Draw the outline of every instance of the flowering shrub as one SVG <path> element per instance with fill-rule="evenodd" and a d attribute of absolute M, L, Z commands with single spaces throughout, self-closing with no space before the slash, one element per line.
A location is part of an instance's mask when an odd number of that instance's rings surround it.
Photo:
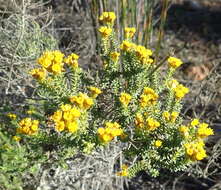
<path fill-rule="evenodd" d="M 103 67 L 91 78 L 78 66 L 79 55 L 73 54 L 66 56 L 58 50 L 44 52 L 37 62 L 40 67 L 29 72 L 38 82 L 37 92 L 40 100 L 37 112 L 30 113 L 31 117 L 23 118 L 18 117 L 14 123 L 17 132 L 14 140 L 21 144 L 29 143 L 42 148 L 42 155 L 48 151 L 52 154 L 62 155 L 61 157 L 65 159 L 78 151 L 88 153 L 101 146 L 106 146 L 114 141 L 123 143 L 125 156 L 129 162 L 136 157 L 136 161 L 128 167 L 124 165 L 118 175 L 131 177 L 141 170 L 146 170 L 151 176 L 157 176 L 162 168 L 173 172 L 186 169 L 192 162 L 204 159 L 206 155 L 204 139 L 213 134 L 213 130 L 205 123 L 200 123 L 199 119 L 194 119 L 188 123 L 184 123 L 180 112 L 182 108 L 182 100 L 190 90 L 173 78 L 173 74 L 182 63 L 180 59 L 170 56 L 160 61 L 156 61 L 154 51 L 133 42 L 136 29 L 125 27 L 125 38 L 122 42 L 118 42 L 114 28 L 114 21 L 116 17 L 113 12 L 105 12 L 100 16 L 100 20 L 104 25 L 98 29 L 101 35 Z M 164 63 L 168 65 L 167 74 L 162 74 L 159 68 Z M 7 116 L 15 119 L 13 115 Z"/>

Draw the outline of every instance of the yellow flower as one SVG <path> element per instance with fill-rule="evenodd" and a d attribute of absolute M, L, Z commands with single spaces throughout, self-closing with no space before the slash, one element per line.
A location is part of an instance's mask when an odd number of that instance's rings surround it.
<path fill-rule="evenodd" d="M 206 153 L 206 152 L 204 148 L 205 144 L 201 141 L 196 141 L 198 142 L 193 142 L 187 143 L 183 146 L 185 147 L 187 156 L 188 156 L 192 161 L 201 160 L 207 156 Z"/>
<path fill-rule="evenodd" d="M 179 82 L 177 80 L 173 79 L 167 82 L 167 84 L 168 88 L 173 89 L 175 89 L 179 84 Z"/>
<path fill-rule="evenodd" d="M 183 64 L 181 60 L 177 58 L 173 57 L 169 57 L 167 61 L 168 61 L 169 66 L 175 69 L 181 65 L 182 64 Z"/>
<path fill-rule="evenodd" d="M 63 61 L 64 54 L 59 51 L 60 50 L 56 50 L 54 51 L 53 52 L 53 60 L 55 64 L 61 64 Z"/>
<path fill-rule="evenodd" d="M 102 92 L 99 88 L 91 86 L 89 88 L 91 94 L 89 94 L 93 97 L 91 98 L 96 98 L 98 95 L 102 93 Z"/>
<path fill-rule="evenodd" d="M 206 123 L 201 123 L 200 122 L 199 127 L 207 127 L 210 126 Z"/>
<path fill-rule="evenodd" d="M 155 61 L 154 60 L 148 57 L 149 58 L 142 58 L 141 61 L 142 64 L 147 65 L 151 64 Z"/>
<path fill-rule="evenodd" d="M 83 105 L 84 110 L 85 109 L 88 109 L 94 104 L 93 99 L 92 99 L 88 97 L 89 98 L 85 98 Z"/>
<path fill-rule="evenodd" d="M 49 72 L 52 72 L 54 74 L 60 74 L 63 70 L 63 60 L 64 54 L 59 51 L 60 50 L 57 50 L 53 51 L 48 51 L 44 52 L 42 56 L 37 60 L 38 64 L 39 64 Z M 35 74 L 34 72 L 33 74 Z"/>
<path fill-rule="evenodd" d="M 135 47 L 135 52 L 139 60 L 145 59 L 146 58 L 150 58 L 148 57 L 152 55 L 152 51 L 150 49 L 146 49 L 144 46 L 138 45 L 136 46 Z"/>
<path fill-rule="evenodd" d="M 162 145 L 162 141 L 161 140 L 157 140 L 154 142 L 154 146 L 158 148 L 159 147 Z"/>
<path fill-rule="evenodd" d="M 136 127 L 141 128 L 143 128 L 144 124 L 144 120 L 142 114 L 138 113 L 137 112 L 135 119 L 135 123 Z"/>
<path fill-rule="evenodd" d="M 99 18 L 100 21 L 107 24 L 113 24 L 116 18 L 116 16 L 114 12 L 103 12 L 101 16 Z"/>
<path fill-rule="evenodd" d="M 58 121 L 57 123 L 56 121 L 55 129 L 60 132 L 61 132 L 65 129 L 65 125 L 64 121 Z"/>
<path fill-rule="evenodd" d="M 146 87 L 144 87 L 143 94 L 147 95 L 151 94 L 155 94 L 155 92 L 152 88 Z"/>
<path fill-rule="evenodd" d="M 18 142 L 21 140 L 21 137 L 17 136 L 13 136 L 12 139 Z"/>
<path fill-rule="evenodd" d="M 130 94 L 126 93 L 121 93 L 120 97 L 119 98 L 120 102 L 124 105 L 122 106 L 128 106 L 128 105 L 130 102 L 131 98 L 132 98 Z"/>
<path fill-rule="evenodd" d="M 121 129 L 119 124 L 115 122 L 114 123 L 108 122 L 105 123 L 105 128 L 100 128 L 97 130 L 98 136 L 100 140 L 101 141 L 105 143 L 110 142 L 114 137 L 123 135 L 123 130 Z"/>
<path fill-rule="evenodd" d="M 62 118 L 62 114 L 63 114 L 61 110 L 59 110 L 55 112 L 54 113 L 51 117 L 51 119 L 55 122 L 57 122 L 61 120 Z"/>
<path fill-rule="evenodd" d="M 146 121 L 147 125 L 147 129 L 151 131 L 152 131 L 159 127 L 160 125 L 160 123 L 156 120 L 152 118 L 148 118 Z"/>
<path fill-rule="evenodd" d="M 81 116 L 81 112 L 76 108 L 71 108 L 73 109 L 69 110 L 70 113 L 74 119 L 79 118 Z"/>
<path fill-rule="evenodd" d="M 192 120 L 190 125 L 193 126 L 195 126 L 199 124 L 199 120 L 195 118 L 195 119 Z"/>
<path fill-rule="evenodd" d="M 64 104 L 60 106 L 61 110 L 64 111 L 70 111 L 72 107 L 70 104 Z"/>
<path fill-rule="evenodd" d="M 75 132 L 78 129 L 77 120 L 81 115 L 81 113 L 76 107 L 72 107 L 72 105 L 68 104 L 64 104 L 60 106 L 60 109 L 55 112 L 54 113 L 51 117 L 55 124 L 55 129 L 60 132 L 64 131 L 65 130 L 71 133 Z"/>
<path fill-rule="evenodd" d="M 171 113 L 170 120 L 172 123 L 175 123 L 176 120 L 179 115 L 179 113 L 174 111 Z"/>
<path fill-rule="evenodd" d="M 129 175 L 128 168 L 128 166 L 124 164 L 121 166 L 122 171 L 121 169 L 121 171 L 116 173 L 117 176 L 120 176 L 125 177 Z"/>
<path fill-rule="evenodd" d="M 37 120 L 33 120 L 32 123 L 34 125 L 39 125 L 39 121 Z"/>
<path fill-rule="evenodd" d="M 40 81 L 45 79 L 46 77 L 46 73 L 47 75 L 46 70 L 47 69 L 42 68 L 38 68 L 36 69 L 32 69 L 30 72 L 30 73 L 34 79 L 35 77 L 36 80 L 40 80 Z"/>
<path fill-rule="evenodd" d="M 105 129 L 103 128 L 98 128 L 97 132 L 98 132 L 99 135 L 103 135 L 105 133 Z"/>
<path fill-rule="evenodd" d="M 73 68 L 75 69 L 78 68 L 78 62 L 79 56 L 77 54 L 73 53 L 72 54 L 68 56 L 68 57 L 64 59 L 64 62 L 68 65 L 69 65 Z"/>
<path fill-rule="evenodd" d="M 67 126 L 67 128 L 68 132 L 73 133 L 77 131 L 78 130 L 78 126 L 77 122 L 68 122 L 66 126 Z"/>
<path fill-rule="evenodd" d="M 126 27 L 124 30 L 125 37 L 128 38 L 132 38 L 134 35 L 136 31 L 136 28 L 132 27 L 133 28 Z"/>
<path fill-rule="evenodd" d="M 69 98 L 70 102 L 76 104 L 79 108 L 88 109 L 94 104 L 93 99 L 89 98 L 86 94 L 81 93 L 80 92 L 78 96 L 74 96 Z"/>
<path fill-rule="evenodd" d="M 51 69 L 50 71 L 54 74 L 57 75 L 57 74 L 61 74 L 61 73 L 63 70 L 63 65 L 61 65 L 57 63 L 56 64 L 52 64 Z"/>
<path fill-rule="evenodd" d="M 163 115 L 163 117 L 166 121 L 170 121 L 170 113 L 168 111 L 164 111 L 162 115 Z"/>
<path fill-rule="evenodd" d="M 110 55 L 110 57 L 113 62 L 117 62 L 119 58 L 120 54 L 121 53 L 115 52 L 111 52 Z"/>
<path fill-rule="evenodd" d="M 182 124 L 179 128 L 179 132 L 186 138 L 190 137 L 189 136 L 189 128 L 187 126 L 183 125 Z"/>
<path fill-rule="evenodd" d="M 184 125 L 183 125 L 179 127 L 179 131 L 184 134 L 185 132 L 186 134 L 189 130 L 189 128 Z"/>
<path fill-rule="evenodd" d="M 156 94 L 154 90 L 148 87 L 145 87 L 143 91 L 143 93 L 140 97 L 140 101 L 139 99 L 141 107 L 144 107 L 156 104 L 158 98 L 158 94 Z"/>
<path fill-rule="evenodd" d="M 101 141 L 103 141 L 105 143 L 110 142 L 113 138 L 113 136 L 112 135 L 107 133 L 108 134 L 105 133 L 104 135 L 100 136 Z"/>
<path fill-rule="evenodd" d="M 36 132 L 38 129 L 38 125 L 33 125 L 29 128 L 34 132 Z"/>
<path fill-rule="evenodd" d="M 127 51 L 125 52 L 132 50 L 135 46 L 136 45 L 128 41 L 124 40 L 120 46 L 120 49 L 123 51 Z"/>
<path fill-rule="evenodd" d="M 32 121 L 31 118 L 26 118 L 22 119 L 19 123 L 19 126 L 26 126 L 30 127 L 32 125 Z"/>
<path fill-rule="evenodd" d="M 44 52 L 42 56 L 40 58 L 39 57 L 37 61 L 38 63 L 39 64 L 46 69 L 52 64 L 53 57 L 54 57 L 52 52 L 48 51 Z"/>
<path fill-rule="evenodd" d="M 10 113 L 8 113 L 7 116 L 8 117 L 13 120 L 15 120 L 17 118 L 16 114 Z"/>
<path fill-rule="evenodd" d="M 189 89 L 185 87 L 181 84 L 180 84 L 176 86 L 177 87 L 173 89 L 173 90 L 175 94 L 175 98 L 178 100 L 182 99 L 189 91 Z"/>
<path fill-rule="evenodd" d="M 112 33 L 112 29 L 105 26 L 101 26 L 103 27 L 100 27 L 98 31 L 100 32 L 102 37 L 104 38 L 108 38 L 111 34 Z"/>
<path fill-rule="evenodd" d="M 205 138 L 209 136 L 214 134 L 213 129 L 212 130 L 209 126 L 208 128 L 208 124 L 204 123 L 202 123 L 201 125 L 200 123 L 198 130 L 197 128 L 196 136 L 199 138 Z"/>
<path fill-rule="evenodd" d="M 37 120 L 33 120 L 30 118 L 26 118 L 22 119 L 19 123 L 18 122 L 19 128 L 17 128 L 17 132 L 23 134 L 30 135 L 34 135 L 38 130 L 39 121 Z"/>
<path fill-rule="evenodd" d="M 65 111 L 67 112 L 63 112 L 63 119 L 66 121 L 72 121 L 73 120 L 73 116 L 70 111 Z"/>
<path fill-rule="evenodd" d="M 64 105 L 62 105 L 63 107 L 63 119 L 66 121 L 71 121 L 75 119 L 80 117 L 81 113 L 80 112 L 77 108 L 72 108 L 72 106 L 68 104 Z"/>

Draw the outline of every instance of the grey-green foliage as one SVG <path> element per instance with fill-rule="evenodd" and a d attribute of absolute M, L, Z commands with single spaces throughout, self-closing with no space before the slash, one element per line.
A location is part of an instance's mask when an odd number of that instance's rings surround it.
<path fill-rule="evenodd" d="M 19 58 L 25 59 L 26 60 L 31 58 L 31 59 L 35 60 L 44 50 L 49 49 L 53 49 L 57 47 L 57 43 L 55 39 L 49 34 L 43 31 L 40 26 L 36 21 L 32 19 L 18 14 L 19 15 L 15 14 L 6 19 L 3 19 L 0 29 L 0 39 L 1 43 L 0 46 L 2 50 L 2 54 L 10 58 L 13 56 L 18 59 Z"/>
<path fill-rule="evenodd" d="M 36 22 L 31 15 L 25 14 L 23 15 L 19 13 L 17 14 L 13 13 L 7 18 L 2 18 L 0 25 L 0 72 L 1 74 L 0 79 L 1 87 L 3 87 L 6 94 L 21 94 L 26 95 L 29 92 L 25 91 L 25 92 L 21 89 L 30 85 L 30 79 L 28 78 L 28 74 L 29 70 L 33 68 L 33 64 L 40 55 L 46 50 L 58 49 L 57 40 L 47 32 L 43 30 L 41 26 Z"/>

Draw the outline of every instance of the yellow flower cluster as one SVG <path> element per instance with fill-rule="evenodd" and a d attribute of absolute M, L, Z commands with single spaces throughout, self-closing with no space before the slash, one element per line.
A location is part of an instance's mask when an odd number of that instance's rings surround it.
<path fill-rule="evenodd" d="M 198 119 L 193 119 L 188 125 L 188 126 L 183 125 L 179 127 L 179 131 L 189 142 L 183 145 L 185 146 L 187 156 L 193 161 L 200 160 L 201 160 L 206 157 L 206 152 L 204 148 L 205 144 L 204 145 L 203 139 L 209 136 L 214 134 L 213 129 L 212 129 L 205 123 L 200 123 Z"/>
<path fill-rule="evenodd" d="M 181 65 L 182 64 L 183 64 L 181 60 L 177 58 L 173 57 L 169 57 L 167 61 L 168 61 L 169 66 L 175 69 Z"/>
<path fill-rule="evenodd" d="M 133 43 L 125 40 L 121 43 L 120 48 L 121 50 L 127 52 L 133 50 L 136 45 Z"/>
<path fill-rule="evenodd" d="M 135 52 L 138 58 L 142 64 L 149 64 L 153 63 L 153 59 L 150 58 L 151 54 L 152 56 L 152 51 L 149 49 L 145 48 L 145 47 L 140 45 L 136 45 L 134 49 Z"/>
<path fill-rule="evenodd" d="M 22 119 L 19 123 L 18 122 L 19 128 L 17 128 L 17 133 L 28 135 L 32 135 L 36 134 L 38 130 L 39 122 L 38 120 L 33 120 L 30 118 L 26 118 Z"/>
<path fill-rule="evenodd" d="M 98 30 L 103 38 L 107 38 L 111 35 L 112 31 L 112 29 L 106 26 L 103 26 L 98 29 L 100 30 Z"/>
<path fill-rule="evenodd" d="M 144 126 L 144 119 L 142 115 L 143 114 L 137 113 L 135 119 L 135 123 L 136 127 L 141 128 L 145 127 Z"/>
<path fill-rule="evenodd" d="M 54 74 L 60 74 L 63 70 L 63 64 L 64 66 L 63 60 L 64 54 L 59 51 L 60 50 L 57 50 L 53 51 L 48 51 L 44 52 L 44 54 L 37 60 L 38 64 L 39 64 L 49 72 L 53 73 Z"/>
<path fill-rule="evenodd" d="M 55 112 L 54 113 L 51 117 L 55 124 L 55 129 L 60 132 L 66 130 L 71 133 L 73 133 L 77 131 L 78 129 L 78 123 L 77 121 L 78 119 L 81 115 L 81 113 L 77 108 L 73 107 L 69 104 L 63 104 L 65 105 L 61 105 L 60 109 Z"/>
<path fill-rule="evenodd" d="M 17 118 L 16 114 L 10 113 L 8 113 L 7 116 L 8 117 L 13 120 L 15 120 Z"/>
<path fill-rule="evenodd" d="M 158 97 L 158 93 L 157 95 L 156 93 L 152 88 L 146 87 L 145 87 L 143 91 L 143 93 L 140 97 L 140 101 L 139 99 L 141 107 L 147 107 L 145 106 L 155 105 L 157 101 Z"/>
<path fill-rule="evenodd" d="M 171 89 L 175 89 L 179 84 L 179 82 L 175 79 L 173 79 L 171 80 L 166 83 L 167 87 Z"/>
<path fill-rule="evenodd" d="M 78 96 L 74 96 L 69 98 L 70 102 L 73 103 L 79 107 L 79 108 L 87 110 L 88 109 L 94 104 L 93 99 L 87 96 L 87 94 L 81 93 L 80 92 Z"/>
<path fill-rule="evenodd" d="M 66 58 L 64 60 L 65 63 L 70 66 L 74 69 L 78 68 L 78 62 L 79 56 L 77 54 L 73 53 L 71 54 Z"/>
<path fill-rule="evenodd" d="M 133 27 L 129 28 L 131 27 L 126 27 L 124 30 L 125 38 L 132 38 L 134 35 L 136 31 L 136 28 Z"/>
<path fill-rule="evenodd" d="M 199 124 L 199 120 L 195 118 L 195 119 L 192 120 L 190 124 L 192 127 L 193 125 L 193 127 L 198 125 Z"/>
<path fill-rule="evenodd" d="M 138 59 L 141 62 L 139 63 L 145 64 L 149 64 L 153 63 L 153 59 L 149 57 L 153 54 L 151 50 L 144 47 L 145 46 L 137 45 L 135 44 L 126 40 L 125 40 L 121 43 L 120 48 L 121 50 L 126 52 L 133 51 L 136 55 Z"/>
<path fill-rule="evenodd" d="M 117 176 L 121 176 L 124 177 L 128 176 L 129 172 L 128 174 L 128 166 L 124 164 L 124 165 L 121 166 L 122 171 L 121 169 L 121 171 L 116 173 Z"/>
<path fill-rule="evenodd" d="M 103 12 L 101 16 L 99 18 L 100 21 L 106 24 L 113 24 L 116 18 L 116 16 L 114 12 Z"/>
<path fill-rule="evenodd" d="M 135 119 L 135 126 L 139 129 L 145 129 L 149 131 L 153 131 L 154 130 L 160 126 L 160 123 L 156 120 L 153 118 L 149 117 L 146 119 L 141 115 L 143 114 L 137 113 Z"/>
<path fill-rule="evenodd" d="M 44 68 L 35 68 L 37 69 L 32 69 L 30 72 L 30 73 L 33 77 L 34 78 L 37 80 L 41 80 L 40 81 L 45 79 L 47 74 L 46 71 L 46 69 Z"/>
<path fill-rule="evenodd" d="M 99 88 L 91 86 L 89 87 L 90 93 L 90 95 L 92 98 L 96 98 L 99 94 L 103 93 L 102 92 Z"/>
<path fill-rule="evenodd" d="M 164 111 L 163 114 L 162 113 L 164 119 L 169 122 L 175 123 L 176 120 L 179 115 L 179 113 L 174 111 L 171 113 L 167 112 L 169 111 Z"/>
<path fill-rule="evenodd" d="M 130 104 L 131 98 L 132 98 L 130 94 L 126 93 L 123 92 L 123 94 L 122 92 L 119 98 L 120 101 L 123 106 L 128 106 L 129 102 Z"/>
<path fill-rule="evenodd" d="M 189 89 L 178 82 L 177 80 L 173 79 L 167 82 L 168 89 L 169 87 L 174 93 L 175 97 L 177 100 L 181 100 L 189 91 Z"/>
<path fill-rule="evenodd" d="M 113 62 L 117 62 L 119 58 L 120 54 L 121 53 L 115 52 L 111 52 L 110 55 L 110 57 Z"/>
<path fill-rule="evenodd" d="M 147 129 L 151 131 L 152 131 L 159 127 L 160 125 L 160 123 L 156 120 L 152 118 L 147 118 L 146 122 L 147 124 Z"/>
<path fill-rule="evenodd" d="M 189 137 L 189 129 L 192 128 L 194 129 L 195 133 L 195 138 L 197 138 L 202 139 L 214 134 L 213 129 L 212 130 L 209 126 L 208 128 L 208 124 L 204 123 L 200 123 L 198 119 L 193 119 L 189 125 L 190 126 L 185 126 L 183 125 L 179 127 L 179 129 L 180 133 L 186 137 Z"/>
<path fill-rule="evenodd" d="M 189 128 L 187 126 L 183 125 L 182 124 L 179 128 L 179 132 L 185 137 L 188 138 L 189 136 Z"/>
<path fill-rule="evenodd" d="M 158 147 L 162 146 L 162 141 L 161 140 L 157 140 L 154 142 L 154 146 L 158 148 Z"/>
<path fill-rule="evenodd" d="M 174 90 L 175 96 L 177 100 L 179 100 L 183 98 L 189 91 L 189 89 L 181 84 L 177 85 L 177 86 Z"/>
<path fill-rule="evenodd" d="M 105 124 L 105 128 L 98 128 L 98 136 L 101 141 L 105 143 L 112 141 L 115 137 L 120 136 L 124 134 L 122 129 L 121 129 L 119 124 L 116 122 L 112 123 L 110 122 L 106 122 Z"/>
<path fill-rule="evenodd" d="M 205 158 L 207 156 L 206 153 L 205 149 L 204 148 L 205 145 L 203 141 L 201 140 L 199 141 L 187 143 L 183 146 L 185 147 L 187 156 L 193 161 L 201 160 Z"/>
<path fill-rule="evenodd" d="M 199 126 L 197 130 L 196 135 L 197 137 L 203 139 L 201 138 L 205 138 L 209 136 L 214 134 L 213 129 L 212 130 L 209 126 L 208 128 L 208 124 L 204 123 L 200 123 L 202 124 L 199 124 Z"/>

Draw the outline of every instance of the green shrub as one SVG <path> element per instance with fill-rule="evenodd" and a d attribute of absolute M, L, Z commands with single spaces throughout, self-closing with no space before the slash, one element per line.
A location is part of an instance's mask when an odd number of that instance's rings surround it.
<path fill-rule="evenodd" d="M 170 55 L 165 56 L 162 60 L 156 59 L 155 52 L 143 46 L 132 43 L 136 28 L 125 28 L 125 38 L 121 43 L 117 39 L 113 25 L 116 18 L 114 12 L 104 12 L 100 17 L 100 21 L 105 25 L 99 28 L 101 38 L 103 68 L 96 72 L 91 74 L 84 71 L 78 65 L 79 56 L 73 53 L 67 56 L 57 50 L 44 52 L 37 60 L 39 67 L 30 71 L 30 73 L 38 83 L 37 89 L 38 101 L 33 101 L 28 103 L 38 106 L 33 110 L 29 110 L 15 117 L 11 113 L 7 117 L 12 119 L 11 125 L 14 130 L 8 132 L 12 135 L 17 135 L 13 138 L 17 143 L 17 147 L 24 147 L 25 152 L 18 152 L 19 162 L 27 160 L 33 162 L 33 166 L 43 163 L 47 164 L 56 163 L 65 164 L 65 160 L 78 153 L 89 154 L 101 147 L 106 148 L 110 143 L 123 144 L 122 149 L 129 165 L 122 165 L 122 171 L 116 173 L 120 176 L 135 176 L 138 171 L 145 170 L 152 176 L 158 176 L 160 171 L 164 169 L 174 172 L 184 170 L 191 164 L 206 157 L 204 139 L 208 136 L 213 134 L 213 130 L 205 123 L 200 123 L 197 118 L 188 123 L 184 123 L 180 112 L 182 108 L 182 100 L 189 90 L 173 78 L 176 69 L 182 64 L 181 60 Z M 168 64 L 167 73 L 162 73 L 160 68 L 163 64 Z"/>

